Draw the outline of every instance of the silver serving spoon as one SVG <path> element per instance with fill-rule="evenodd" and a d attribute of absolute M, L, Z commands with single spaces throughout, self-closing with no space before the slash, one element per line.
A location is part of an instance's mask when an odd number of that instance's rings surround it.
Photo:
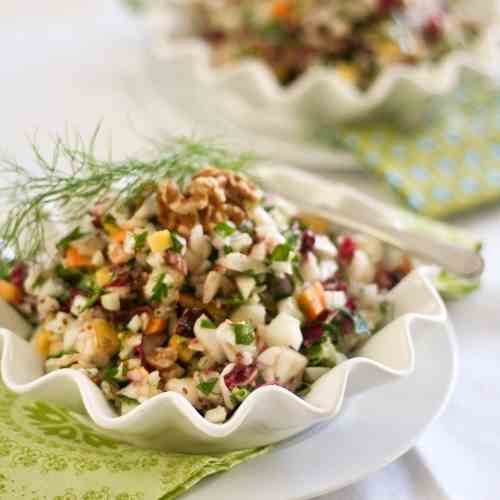
<path fill-rule="evenodd" d="M 353 190 L 345 187 L 343 195 L 339 196 L 337 185 L 334 192 L 330 183 L 331 197 L 327 202 L 323 201 L 328 196 L 329 180 L 298 172 L 295 179 L 293 173 L 294 169 L 287 169 L 266 167 L 256 170 L 257 180 L 266 191 L 273 192 L 294 203 L 300 211 L 322 219 L 337 228 L 367 234 L 423 260 L 437 265 L 448 272 L 470 279 L 478 278 L 484 270 L 484 260 L 478 253 L 458 245 L 444 241 L 423 232 L 409 228 L 395 218 L 392 222 L 386 222 L 388 213 L 381 214 L 384 206 L 377 202 L 370 203 L 369 199 L 363 195 L 357 196 Z"/>

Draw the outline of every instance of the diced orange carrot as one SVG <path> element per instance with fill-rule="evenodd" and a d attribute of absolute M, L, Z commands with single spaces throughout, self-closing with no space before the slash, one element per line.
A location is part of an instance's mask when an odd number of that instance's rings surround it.
<path fill-rule="evenodd" d="M 23 299 L 23 292 L 20 288 L 5 280 L 0 280 L 0 297 L 10 304 L 20 304 Z"/>
<path fill-rule="evenodd" d="M 75 248 L 70 246 L 66 253 L 66 257 L 64 263 L 65 267 L 72 268 L 87 267 L 91 265 L 91 261 L 90 257 L 83 255 Z"/>
<path fill-rule="evenodd" d="M 277 18 L 281 18 L 281 19 L 289 17 L 291 13 L 291 8 L 290 1 L 286 0 L 278 0 L 274 2 L 272 9 L 272 13 L 273 17 Z"/>
<path fill-rule="evenodd" d="M 149 322 L 145 332 L 146 335 L 155 335 L 162 332 L 166 328 L 167 324 L 167 320 L 160 318 L 152 318 Z"/>
<path fill-rule="evenodd" d="M 326 309 L 326 305 L 324 291 L 322 284 L 317 282 L 302 291 L 298 297 L 298 303 L 301 308 L 309 320 L 314 320 Z"/>
<path fill-rule="evenodd" d="M 119 230 L 113 233 L 110 237 L 113 241 L 120 244 L 123 243 L 126 237 L 126 231 L 121 229 L 119 229 Z"/>

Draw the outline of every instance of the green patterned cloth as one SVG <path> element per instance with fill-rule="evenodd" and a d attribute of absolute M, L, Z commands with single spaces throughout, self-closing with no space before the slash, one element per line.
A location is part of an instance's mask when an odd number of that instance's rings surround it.
<path fill-rule="evenodd" d="M 61 408 L 14 395 L 0 385 L 0 499 L 11 500 L 23 499 L 30 500 L 138 500 L 173 499 L 186 491 L 206 476 L 229 469 L 242 462 L 265 452 L 265 448 L 228 453 L 221 455 L 185 455 L 135 448 L 100 435 L 83 416 L 75 416 Z"/>
<path fill-rule="evenodd" d="M 478 207 L 496 200 L 500 200 L 500 92 L 470 76 L 453 95 L 438 119 L 431 118 L 419 129 L 408 132 L 394 125 L 393 121 L 387 118 L 374 122 L 344 128 L 340 134 L 341 140 L 357 157 L 361 162 L 385 178 L 390 185 L 415 212 L 434 217 L 442 217 Z"/>

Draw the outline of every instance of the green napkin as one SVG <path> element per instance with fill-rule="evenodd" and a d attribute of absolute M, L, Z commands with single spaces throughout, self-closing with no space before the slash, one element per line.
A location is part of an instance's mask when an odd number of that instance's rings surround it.
<path fill-rule="evenodd" d="M 85 417 L 74 415 L 62 408 L 14 395 L 0 384 L 0 499 L 12 500 L 24 498 L 34 500 L 139 500 L 172 499 L 182 494 L 206 476 L 229 469 L 242 462 L 265 452 L 266 448 L 233 452 L 220 455 L 192 455 L 169 453 L 132 447 L 99 434 Z"/>
<path fill-rule="evenodd" d="M 388 117 L 366 123 L 349 125 L 333 132 L 335 137 L 329 137 L 338 145 L 339 141 L 354 153 L 360 162 L 385 178 L 393 190 L 398 193 L 411 209 L 427 216 L 442 217 L 478 207 L 500 198 L 500 91 L 477 77 L 470 76 L 463 79 L 461 86 L 451 96 L 438 118 L 429 116 L 422 126 L 415 130 L 406 130 Z"/>

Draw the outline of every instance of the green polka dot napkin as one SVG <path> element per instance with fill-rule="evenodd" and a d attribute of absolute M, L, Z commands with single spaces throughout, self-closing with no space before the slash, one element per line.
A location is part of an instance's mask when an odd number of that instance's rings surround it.
<path fill-rule="evenodd" d="M 430 118 L 419 130 L 405 131 L 388 118 L 373 122 L 345 127 L 340 133 L 341 140 L 357 157 L 361 162 L 384 177 L 391 186 L 413 210 L 428 216 L 441 217 L 472 209 L 496 200 L 500 200 L 500 90 L 495 91 L 483 81 L 469 76 L 449 100 L 439 118 Z"/>
<path fill-rule="evenodd" d="M 11 500 L 23 499 L 30 500 L 166 500 L 179 496 L 208 475 L 227 470 L 244 461 L 263 453 L 267 449 L 247 450 L 217 455 L 186 455 L 136 448 L 100 435 L 83 416 L 76 416 L 61 408 L 14 395 L 0 385 L 0 499 Z"/>

